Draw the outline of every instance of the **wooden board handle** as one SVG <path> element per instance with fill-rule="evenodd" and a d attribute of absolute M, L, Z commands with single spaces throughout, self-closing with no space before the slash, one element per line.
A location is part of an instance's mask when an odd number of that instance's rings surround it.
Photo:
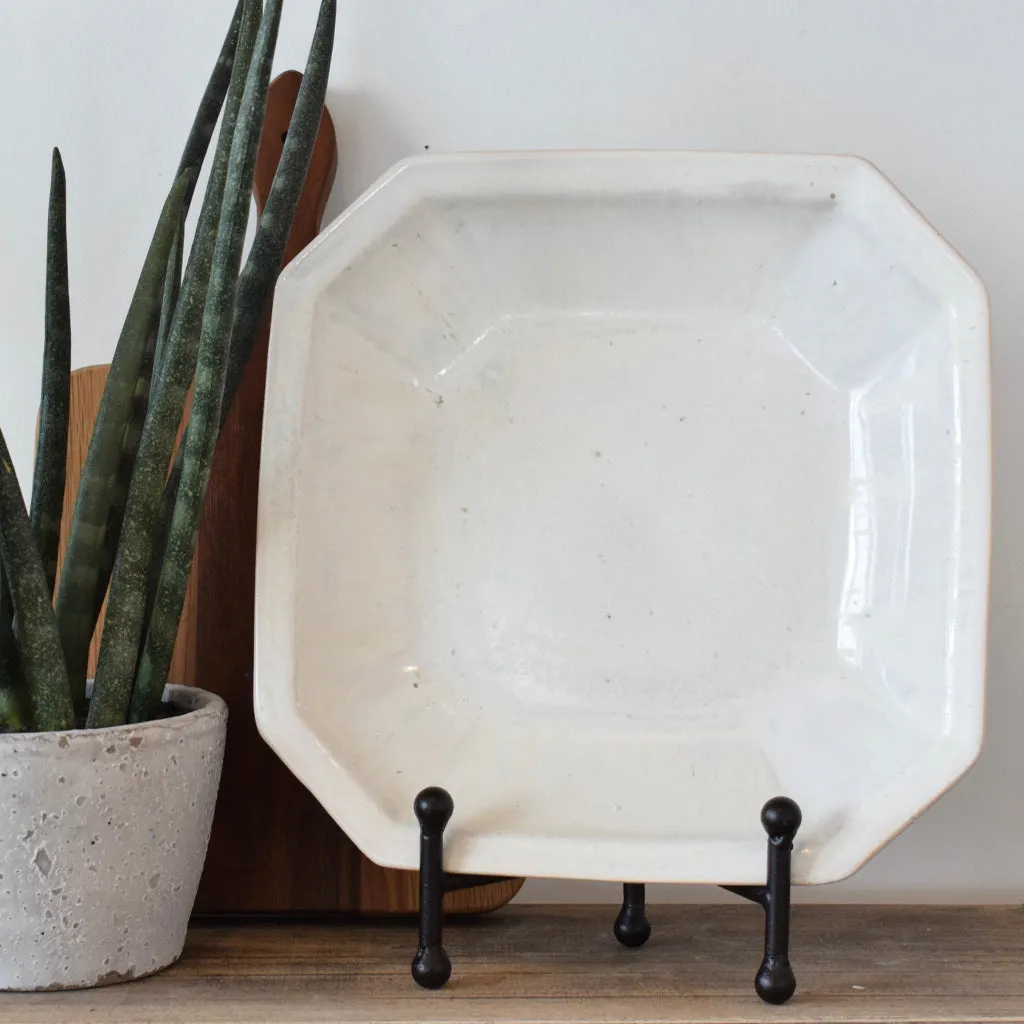
<path fill-rule="evenodd" d="M 336 174 L 338 153 L 333 122 L 325 108 L 320 124 L 304 186 L 300 196 L 283 261 L 284 266 L 319 233 L 325 209 Z M 258 212 L 262 216 L 283 150 L 284 143 L 303 77 L 298 71 L 289 70 L 276 77 L 269 87 L 265 119 L 256 157 L 253 192 Z"/>

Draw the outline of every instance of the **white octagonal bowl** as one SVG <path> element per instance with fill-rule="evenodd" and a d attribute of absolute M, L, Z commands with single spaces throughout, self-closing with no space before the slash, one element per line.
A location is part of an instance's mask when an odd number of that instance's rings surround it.
<path fill-rule="evenodd" d="M 342 215 L 282 275 L 275 297 L 263 446 L 258 547 L 256 706 L 262 734 L 368 856 L 384 865 L 414 869 L 419 853 L 412 798 L 427 784 L 447 787 L 457 807 L 446 838 L 446 867 L 461 872 L 655 881 L 752 883 L 764 879 L 764 837 L 757 815 L 767 797 L 791 795 L 805 812 L 792 863 L 797 882 L 829 882 L 851 873 L 967 770 L 981 745 L 989 531 L 989 375 L 987 297 L 977 277 L 876 170 L 856 158 L 696 153 L 525 153 L 432 157 L 399 164 Z"/>

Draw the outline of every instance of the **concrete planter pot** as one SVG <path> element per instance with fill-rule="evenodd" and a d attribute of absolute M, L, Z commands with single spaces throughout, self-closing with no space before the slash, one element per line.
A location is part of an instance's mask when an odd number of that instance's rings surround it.
<path fill-rule="evenodd" d="M 188 713 L 141 724 L 104 729 L 0 736 L 0 990 L 66 989 L 107 984 L 151 974 L 174 962 L 181 952 L 206 853 L 222 766 L 227 710 L 221 698 L 196 688 L 169 687 L 171 703 Z"/>

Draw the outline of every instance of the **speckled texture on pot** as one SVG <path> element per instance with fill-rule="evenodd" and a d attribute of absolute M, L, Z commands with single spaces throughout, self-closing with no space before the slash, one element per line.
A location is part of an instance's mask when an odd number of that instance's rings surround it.
<path fill-rule="evenodd" d="M 146 723 L 105 729 L 0 736 L 0 990 L 62 989 L 112 983 L 150 974 L 174 962 L 180 954 L 204 862 L 222 766 L 227 710 L 221 698 L 198 689 L 169 687 L 170 701 L 190 713 Z"/>

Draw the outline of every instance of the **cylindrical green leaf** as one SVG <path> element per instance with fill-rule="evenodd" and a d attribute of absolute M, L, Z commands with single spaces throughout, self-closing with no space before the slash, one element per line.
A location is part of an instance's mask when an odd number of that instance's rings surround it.
<path fill-rule="evenodd" d="M 19 690 L 0 682 L 0 734 L 24 732 L 29 729 L 29 717 L 27 711 L 27 704 Z"/>
<path fill-rule="evenodd" d="M 184 215 L 176 233 L 171 255 L 168 263 L 161 303 L 161 309 L 152 370 L 152 380 L 158 375 L 161 357 L 169 335 L 177 305 L 180 290 L 184 250 L 185 220 Z"/>
<path fill-rule="evenodd" d="M 95 684 L 87 722 L 90 728 L 122 724 L 126 718 L 142 641 L 147 592 L 162 491 L 173 444 L 181 419 L 186 393 L 195 370 L 197 351 L 227 175 L 228 160 L 260 18 L 259 0 L 246 0 L 218 142 L 200 216 L 170 331 L 161 354 L 159 371 L 151 390 L 149 408 L 140 443 L 112 577 Z"/>
<path fill-rule="evenodd" d="M 30 700 L 34 727 L 41 731 L 68 729 L 74 726 L 73 709 L 67 673 L 47 580 L 4 435 L 0 430 L 0 550 L 7 573 L 13 599 L 18 649 Z"/>
<path fill-rule="evenodd" d="M 14 632 L 13 615 L 13 604 L 5 567 L 0 559 L 0 732 L 13 732 L 22 731 L 28 727 L 29 719 L 28 701 Z"/>
<path fill-rule="evenodd" d="M 137 378 L 128 421 L 123 434 L 119 464 L 112 479 L 108 515 L 103 544 L 98 555 L 98 575 L 94 601 L 94 613 L 97 619 L 105 597 L 118 547 L 130 485 L 147 410 L 153 363 L 156 350 L 158 330 L 154 329 L 145 347 Z"/>
<path fill-rule="evenodd" d="M 246 232 L 256 152 L 264 117 L 269 80 L 283 0 L 268 0 L 258 35 L 230 155 L 228 175 L 204 313 L 198 361 L 180 489 L 174 511 L 147 636 L 132 697 L 130 721 L 145 721 L 157 712 L 166 680 L 193 556 L 197 528 L 219 428 L 235 291 Z"/>
<path fill-rule="evenodd" d="M 236 7 L 217 59 L 200 102 L 179 163 L 176 177 L 190 168 L 198 172 L 203 162 L 230 83 L 240 27 L 244 0 L 237 0 Z M 194 177 L 185 197 L 184 208 L 189 209 L 196 181 Z"/>
<path fill-rule="evenodd" d="M 44 322 L 44 350 L 39 423 L 30 511 L 31 524 L 52 596 L 56 572 L 64 494 L 67 456 L 71 361 L 71 341 L 66 224 L 66 186 L 64 169 L 59 151 L 55 148 L 52 155 L 51 183 L 48 214 Z"/>
<path fill-rule="evenodd" d="M 102 549 L 98 556 L 99 570 L 94 602 L 94 613 L 97 619 L 107 591 L 118 546 L 128 494 L 148 407 L 151 384 L 157 372 L 157 361 L 168 336 L 178 297 L 183 253 L 184 221 L 183 217 L 177 231 L 167 267 L 161 300 L 159 326 L 151 335 L 145 349 L 135 388 L 129 421 L 125 429 L 120 460 L 111 491 L 109 511 Z"/>

